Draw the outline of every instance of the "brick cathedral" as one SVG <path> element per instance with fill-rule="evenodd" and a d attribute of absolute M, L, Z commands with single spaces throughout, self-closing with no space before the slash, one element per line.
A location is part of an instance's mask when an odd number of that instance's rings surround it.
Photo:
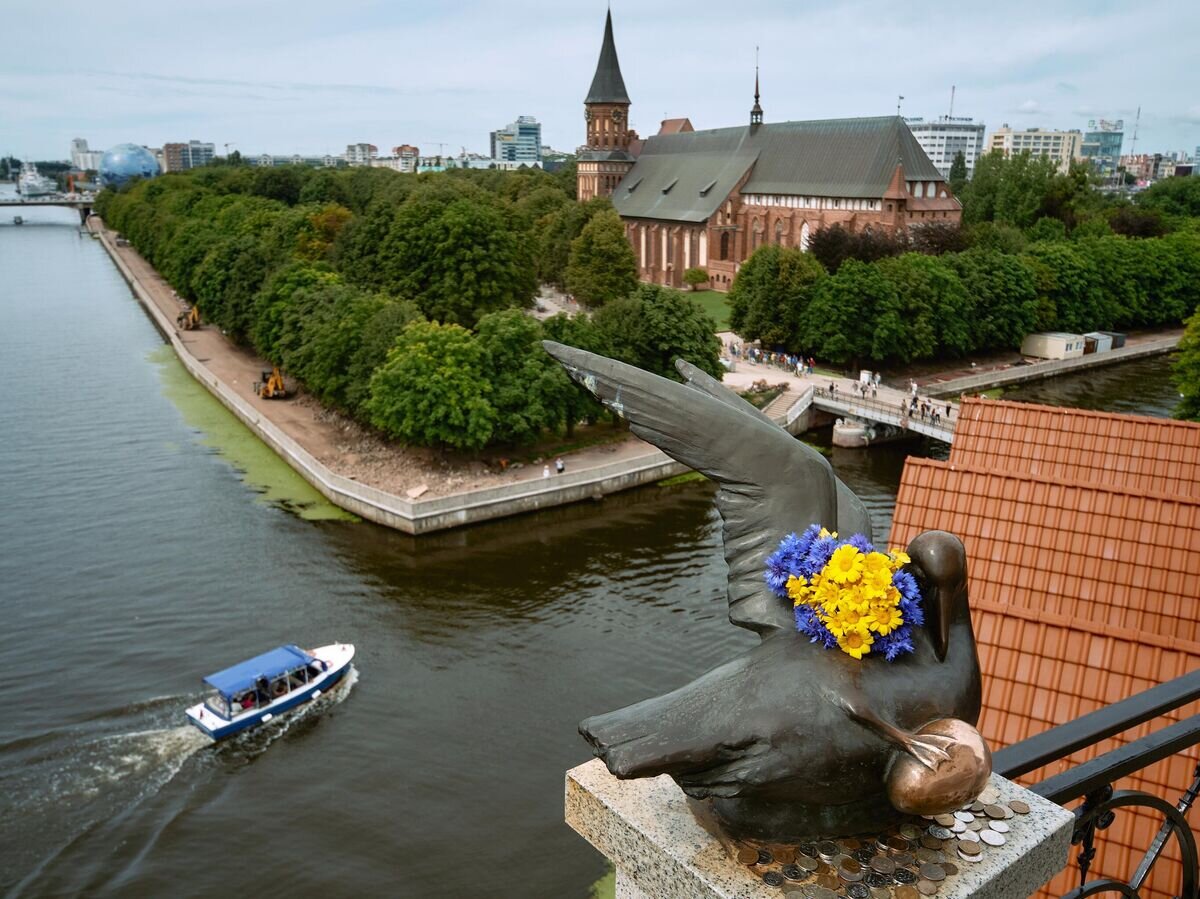
<path fill-rule="evenodd" d="M 688 119 L 667 119 L 656 134 L 642 141 L 629 126 L 630 101 L 619 66 L 609 12 L 598 64 L 585 103 L 587 146 L 579 155 L 577 189 L 580 201 L 608 195 L 625 224 L 642 280 L 681 288 L 686 268 L 706 268 L 712 288 L 728 290 L 741 263 L 766 242 L 806 249 L 811 234 L 837 222 L 853 231 L 868 228 L 902 229 L 934 222 L 959 223 L 962 206 L 899 116 L 764 123 L 756 73 L 754 104 L 747 125 L 696 131 Z"/>

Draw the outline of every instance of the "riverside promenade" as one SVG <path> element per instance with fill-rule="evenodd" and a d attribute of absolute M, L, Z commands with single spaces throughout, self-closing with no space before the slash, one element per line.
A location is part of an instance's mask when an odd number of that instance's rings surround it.
<path fill-rule="evenodd" d="M 367 520 L 416 535 L 571 503 L 654 483 L 690 470 L 635 437 L 565 455 L 566 474 L 544 477 L 541 466 L 532 465 L 495 474 L 473 472 L 449 480 L 450 489 L 433 496 L 426 485 L 440 475 L 435 454 L 390 447 L 389 467 L 404 467 L 417 495 L 386 489 L 351 472 L 353 467 L 343 465 L 346 424 L 315 403 L 295 400 L 263 400 L 252 388 L 270 364 L 234 344 L 212 325 L 186 332 L 176 328 L 176 317 L 185 307 L 165 280 L 131 247 L 117 247 L 114 233 L 94 216 L 88 222 L 138 299 L 190 374 L 329 501 Z M 795 434 L 806 428 L 811 392 L 800 389 L 784 393 L 766 411 Z M 470 488 L 453 490 L 454 484 L 469 479 Z M 730 378 L 735 390 L 744 378 Z M 783 377 L 767 379 L 781 384 Z"/>

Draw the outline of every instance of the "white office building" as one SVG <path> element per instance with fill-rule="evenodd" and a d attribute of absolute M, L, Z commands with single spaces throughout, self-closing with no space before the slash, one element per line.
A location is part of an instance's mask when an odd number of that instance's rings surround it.
<path fill-rule="evenodd" d="M 905 120 L 918 143 L 944 178 L 948 178 L 956 153 L 963 152 L 969 178 L 973 176 L 976 160 L 984 151 L 985 124 L 966 117 L 941 116 L 936 119 L 909 118 Z"/>
<path fill-rule="evenodd" d="M 71 149 L 70 156 L 72 167 L 81 171 L 98 170 L 104 151 L 94 151 L 89 149 L 88 140 L 81 138 L 71 140 Z"/>
<path fill-rule="evenodd" d="M 374 145 L 367 143 L 360 143 L 356 144 L 347 145 L 344 157 L 347 163 L 352 166 L 368 166 L 372 165 L 372 160 L 378 155 L 378 148 Z"/>
<path fill-rule="evenodd" d="M 1061 172 L 1067 172 L 1071 162 L 1082 158 L 1083 136 L 1079 130 L 1059 131 L 1037 129 L 1015 130 L 1006 123 L 989 137 L 988 151 L 1000 150 L 1008 157 L 1027 151 L 1033 156 L 1045 156 L 1053 160 Z"/>

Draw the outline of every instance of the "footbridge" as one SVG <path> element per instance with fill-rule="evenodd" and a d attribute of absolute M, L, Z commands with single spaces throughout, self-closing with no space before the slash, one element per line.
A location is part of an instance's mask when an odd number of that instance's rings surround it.
<path fill-rule="evenodd" d="M 951 403 L 951 413 L 946 415 L 946 401 L 933 401 L 939 412 L 939 417 L 936 424 L 930 415 L 910 414 L 910 399 L 901 392 L 883 387 L 874 398 L 865 398 L 849 389 L 832 391 L 826 387 L 813 387 L 812 405 L 821 411 L 896 428 L 900 431 L 924 435 L 946 443 L 952 443 L 955 425 L 958 418 L 957 404 Z"/>
<path fill-rule="evenodd" d="M 75 209 L 79 212 L 81 223 L 86 223 L 87 218 L 91 215 L 95 201 L 94 197 L 69 196 L 64 195 L 49 195 L 49 196 L 30 198 L 14 197 L 0 197 L 0 207 L 28 208 L 43 207 L 67 207 Z"/>

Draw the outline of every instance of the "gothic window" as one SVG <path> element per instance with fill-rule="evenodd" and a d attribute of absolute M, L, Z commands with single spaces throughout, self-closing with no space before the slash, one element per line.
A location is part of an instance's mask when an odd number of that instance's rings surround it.
<path fill-rule="evenodd" d="M 800 236 L 800 246 L 801 250 L 806 252 L 809 248 L 810 230 L 808 222 L 804 222 L 801 229 Z"/>
<path fill-rule="evenodd" d="M 688 267 L 695 267 L 700 265 L 699 240 L 699 233 L 693 230 L 689 235 L 689 252 L 687 261 Z"/>
<path fill-rule="evenodd" d="M 729 260 L 729 250 L 730 236 L 728 231 L 726 231 L 721 233 L 720 246 L 720 260 Z"/>
<path fill-rule="evenodd" d="M 751 251 L 752 252 L 756 250 L 761 246 L 762 240 L 762 223 L 756 219 L 753 226 L 753 231 Z"/>
<path fill-rule="evenodd" d="M 775 244 L 781 246 L 783 245 L 783 237 L 784 227 L 782 221 L 777 221 L 775 229 Z"/>

